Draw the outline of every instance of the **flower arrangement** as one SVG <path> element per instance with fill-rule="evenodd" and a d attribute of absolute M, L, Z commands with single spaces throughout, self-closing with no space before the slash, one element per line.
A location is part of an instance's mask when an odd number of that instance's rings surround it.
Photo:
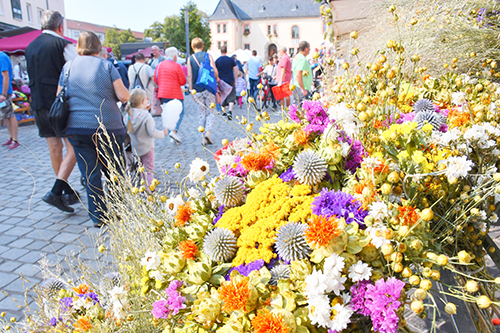
<path fill-rule="evenodd" d="M 292 105 L 279 122 L 271 123 L 265 114 L 254 115 L 262 123 L 257 132 L 248 122 L 251 116 L 236 119 L 246 132 L 246 137 L 229 142 L 215 154 L 220 174 L 211 176 L 208 163 L 199 158 L 193 161 L 177 193 L 135 187 L 133 175 L 110 177 L 107 197 L 110 246 L 102 251 L 109 256 L 104 262 L 118 269 L 114 280 L 82 268 L 80 279 L 47 280 L 40 290 L 40 312 L 26 325 L 34 332 L 50 325 L 63 331 L 120 332 L 275 332 L 284 333 L 374 331 L 384 333 L 411 332 L 407 313 L 424 318 L 430 313 L 437 313 L 442 299 L 445 313 L 455 314 L 457 298 L 478 314 L 476 324 L 482 332 L 491 330 L 491 317 L 500 304 L 496 296 L 500 282 L 489 274 L 484 265 L 486 253 L 481 246 L 491 224 L 498 220 L 497 204 L 500 199 L 499 145 L 500 95 L 497 85 L 483 78 L 475 79 L 455 73 L 433 78 L 406 72 L 402 45 L 393 45 L 362 73 L 347 72 L 341 77 L 332 78 L 326 58 L 325 70 L 329 85 L 325 93 L 299 105 Z M 444 291 L 433 287 L 446 274 L 455 274 L 457 284 Z"/>

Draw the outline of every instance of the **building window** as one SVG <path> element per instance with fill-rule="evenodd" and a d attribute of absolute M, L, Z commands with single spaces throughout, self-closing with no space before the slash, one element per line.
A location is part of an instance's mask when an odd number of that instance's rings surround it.
<path fill-rule="evenodd" d="M 295 53 L 295 49 L 293 48 L 289 48 L 289 53 L 291 57 L 293 57 Z"/>
<path fill-rule="evenodd" d="M 219 42 L 218 40 L 218 49 L 220 49 L 222 45 L 220 40 Z"/>
<path fill-rule="evenodd" d="M 244 44 L 244 49 L 246 50 L 250 50 L 250 44 Z"/>
<path fill-rule="evenodd" d="M 218 24 L 217 25 L 217 33 L 220 33 L 221 31 L 221 27 L 220 26 L 222 25 Z"/>
<path fill-rule="evenodd" d="M 16 19 L 22 20 L 22 12 L 20 0 L 11 0 L 11 2 L 13 18 Z"/>
<path fill-rule="evenodd" d="M 32 23 L 32 9 L 31 4 L 27 3 L 26 2 L 26 6 L 27 16 L 28 22 Z"/>
<path fill-rule="evenodd" d="M 247 24 L 245 25 L 244 26 L 244 35 L 249 35 L 250 33 L 250 26 L 251 25 Z"/>
<path fill-rule="evenodd" d="M 41 26 L 41 20 L 44 10 L 39 8 L 37 8 L 38 20 L 38 25 Z"/>
<path fill-rule="evenodd" d="M 259 6 L 259 10 L 257 11 L 262 12 L 264 12 L 266 10 L 266 6 L 265 8 L 264 4 L 262 4 Z"/>
<path fill-rule="evenodd" d="M 80 32 L 81 31 L 75 30 L 73 30 L 72 33 L 72 38 L 78 40 Z"/>
<path fill-rule="evenodd" d="M 227 48 L 227 41 L 224 41 L 223 43 L 226 48 Z"/>
<path fill-rule="evenodd" d="M 223 24 L 223 33 L 226 33 L 226 24 Z"/>
<path fill-rule="evenodd" d="M 273 31 L 276 36 L 278 33 L 278 26 L 277 25 L 273 25 Z"/>
<path fill-rule="evenodd" d="M 267 25 L 267 34 L 268 36 L 271 35 L 271 25 Z"/>
<path fill-rule="evenodd" d="M 46 6 L 47 8 L 45 9 L 49 10 L 50 9 L 49 6 L 49 0 L 46 0 Z"/>
<path fill-rule="evenodd" d="M 299 33 L 299 27 L 297 26 L 293 26 L 292 29 L 292 38 L 294 39 L 298 39 L 300 38 Z"/>
<path fill-rule="evenodd" d="M 100 33 L 97 33 L 97 35 L 101 41 L 102 42 L 104 42 L 105 38 L 105 35 Z"/>

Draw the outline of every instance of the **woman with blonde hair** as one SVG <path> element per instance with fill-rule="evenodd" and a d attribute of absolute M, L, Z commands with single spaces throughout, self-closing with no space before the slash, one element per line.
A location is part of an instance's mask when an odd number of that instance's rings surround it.
<path fill-rule="evenodd" d="M 149 103 L 146 91 L 141 88 L 130 90 L 130 98 L 127 104 L 126 109 L 127 113 L 125 123 L 127 126 L 127 131 L 130 137 L 133 151 L 138 155 L 145 170 L 143 176 L 147 186 L 149 186 L 153 180 L 155 168 L 154 163 L 154 139 L 163 139 L 168 133 L 168 128 L 161 131 L 156 129 L 154 119 L 147 109 Z"/>
<path fill-rule="evenodd" d="M 62 70 L 59 82 L 58 94 L 66 82 L 69 111 L 69 115 L 66 132 L 75 152 L 79 169 L 86 182 L 86 190 L 88 198 L 89 212 L 90 217 L 96 227 L 100 227 L 104 222 L 104 212 L 106 208 L 103 198 L 102 173 L 107 173 L 109 168 L 104 154 L 121 156 L 126 135 L 126 131 L 123 125 L 121 113 L 117 105 L 118 100 L 125 104 L 129 98 L 129 93 L 123 83 L 119 73 L 112 63 L 99 57 L 102 45 L 99 38 L 94 32 L 82 32 L 79 36 L 77 47 L 77 51 L 80 56 L 70 62 L 66 63 Z M 104 135 L 100 129 L 100 123 L 104 126 L 109 136 Z"/>

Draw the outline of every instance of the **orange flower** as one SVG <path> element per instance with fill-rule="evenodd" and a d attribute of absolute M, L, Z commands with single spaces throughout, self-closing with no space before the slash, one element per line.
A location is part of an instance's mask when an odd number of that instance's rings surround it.
<path fill-rule="evenodd" d="M 273 314 L 267 309 L 262 310 L 257 316 L 252 319 L 251 323 L 254 329 L 254 333 L 288 333 L 289 330 L 283 320 L 283 314 Z"/>
<path fill-rule="evenodd" d="M 274 142 L 270 141 L 262 150 L 262 153 L 269 155 L 274 160 L 275 160 L 279 153 L 279 146 L 277 146 Z"/>
<path fill-rule="evenodd" d="M 470 122 L 470 114 L 466 112 L 461 112 L 457 110 L 451 110 L 448 115 L 449 123 L 451 128 L 464 126 Z"/>
<path fill-rule="evenodd" d="M 88 318 L 84 317 L 80 317 L 74 325 L 75 327 L 84 331 L 87 331 L 91 329 L 92 327 L 91 322 Z"/>
<path fill-rule="evenodd" d="M 299 131 L 294 132 L 294 139 L 295 143 L 301 146 L 306 146 L 308 142 L 309 138 L 309 133 L 303 129 L 297 130 Z"/>
<path fill-rule="evenodd" d="M 179 244 L 179 248 L 181 252 L 181 254 L 186 260 L 190 259 L 194 260 L 195 259 L 198 248 L 194 241 L 187 239 L 189 240 L 184 241 Z"/>
<path fill-rule="evenodd" d="M 402 206 L 397 208 L 400 214 L 399 217 L 401 221 L 402 225 L 406 225 L 410 227 L 411 227 L 416 224 L 419 218 L 419 216 L 414 207 L 410 206 Z"/>
<path fill-rule="evenodd" d="M 85 294 L 89 292 L 92 292 L 86 284 L 81 284 L 77 287 L 74 287 L 72 288 L 75 293 L 80 294 Z"/>
<path fill-rule="evenodd" d="M 239 279 L 231 280 L 223 284 L 219 290 L 220 297 L 224 302 L 223 309 L 227 311 L 232 311 L 239 310 L 244 308 L 251 294 L 248 284 L 248 278 Z"/>
<path fill-rule="evenodd" d="M 382 163 L 374 168 L 374 173 L 378 173 L 376 174 L 383 173 L 387 173 L 389 172 L 389 168 L 383 161 Z"/>
<path fill-rule="evenodd" d="M 312 221 L 310 221 L 305 233 L 306 238 L 307 242 L 311 244 L 317 248 L 329 245 L 333 238 L 337 237 L 342 232 L 338 228 L 338 221 L 335 216 L 327 218 L 320 216 L 313 215 Z"/>
<path fill-rule="evenodd" d="M 189 202 L 188 202 L 180 206 L 179 207 L 176 215 L 175 216 L 176 221 L 175 226 L 180 227 L 184 227 L 184 226 L 190 219 L 194 211 L 190 206 Z"/>
<path fill-rule="evenodd" d="M 374 123 L 373 125 L 375 129 L 379 129 L 383 127 L 383 125 L 382 121 L 376 119 L 375 121 L 374 119 Z"/>
<path fill-rule="evenodd" d="M 246 155 L 243 157 L 241 162 L 244 168 L 250 171 L 257 171 L 264 170 L 272 161 L 273 160 L 272 156 L 266 153 L 260 153 L 250 152 L 250 153 Z"/>

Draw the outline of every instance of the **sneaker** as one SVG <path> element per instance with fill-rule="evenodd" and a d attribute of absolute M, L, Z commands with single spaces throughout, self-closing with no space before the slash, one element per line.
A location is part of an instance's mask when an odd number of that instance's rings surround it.
<path fill-rule="evenodd" d="M 72 213 L 74 212 L 74 208 L 70 207 L 63 201 L 62 196 L 54 194 L 51 190 L 41 199 L 45 202 L 61 210 L 62 211 Z"/>
<path fill-rule="evenodd" d="M 2 146 L 10 146 L 12 144 L 13 140 L 11 137 L 7 142 L 3 143 Z"/>
<path fill-rule="evenodd" d="M 232 118 L 232 113 L 230 110 L 227 114 L 228 121 L 229 119 L 230 121 L 234 118 Z"/>
<path fill-rule="evenodd" d="M 9 146 L 8 149 L 14 149 L 18 147 L 19 147 L 19 143 L 17 141 L 13 141 Z"/>
<path fill-rule="evenodd" d="M 170 137 L 178 143 L 182 143 L 182 141 L 179 136 L 175 133 L 174 132 L 170 132 L 169 135 Z"/>

